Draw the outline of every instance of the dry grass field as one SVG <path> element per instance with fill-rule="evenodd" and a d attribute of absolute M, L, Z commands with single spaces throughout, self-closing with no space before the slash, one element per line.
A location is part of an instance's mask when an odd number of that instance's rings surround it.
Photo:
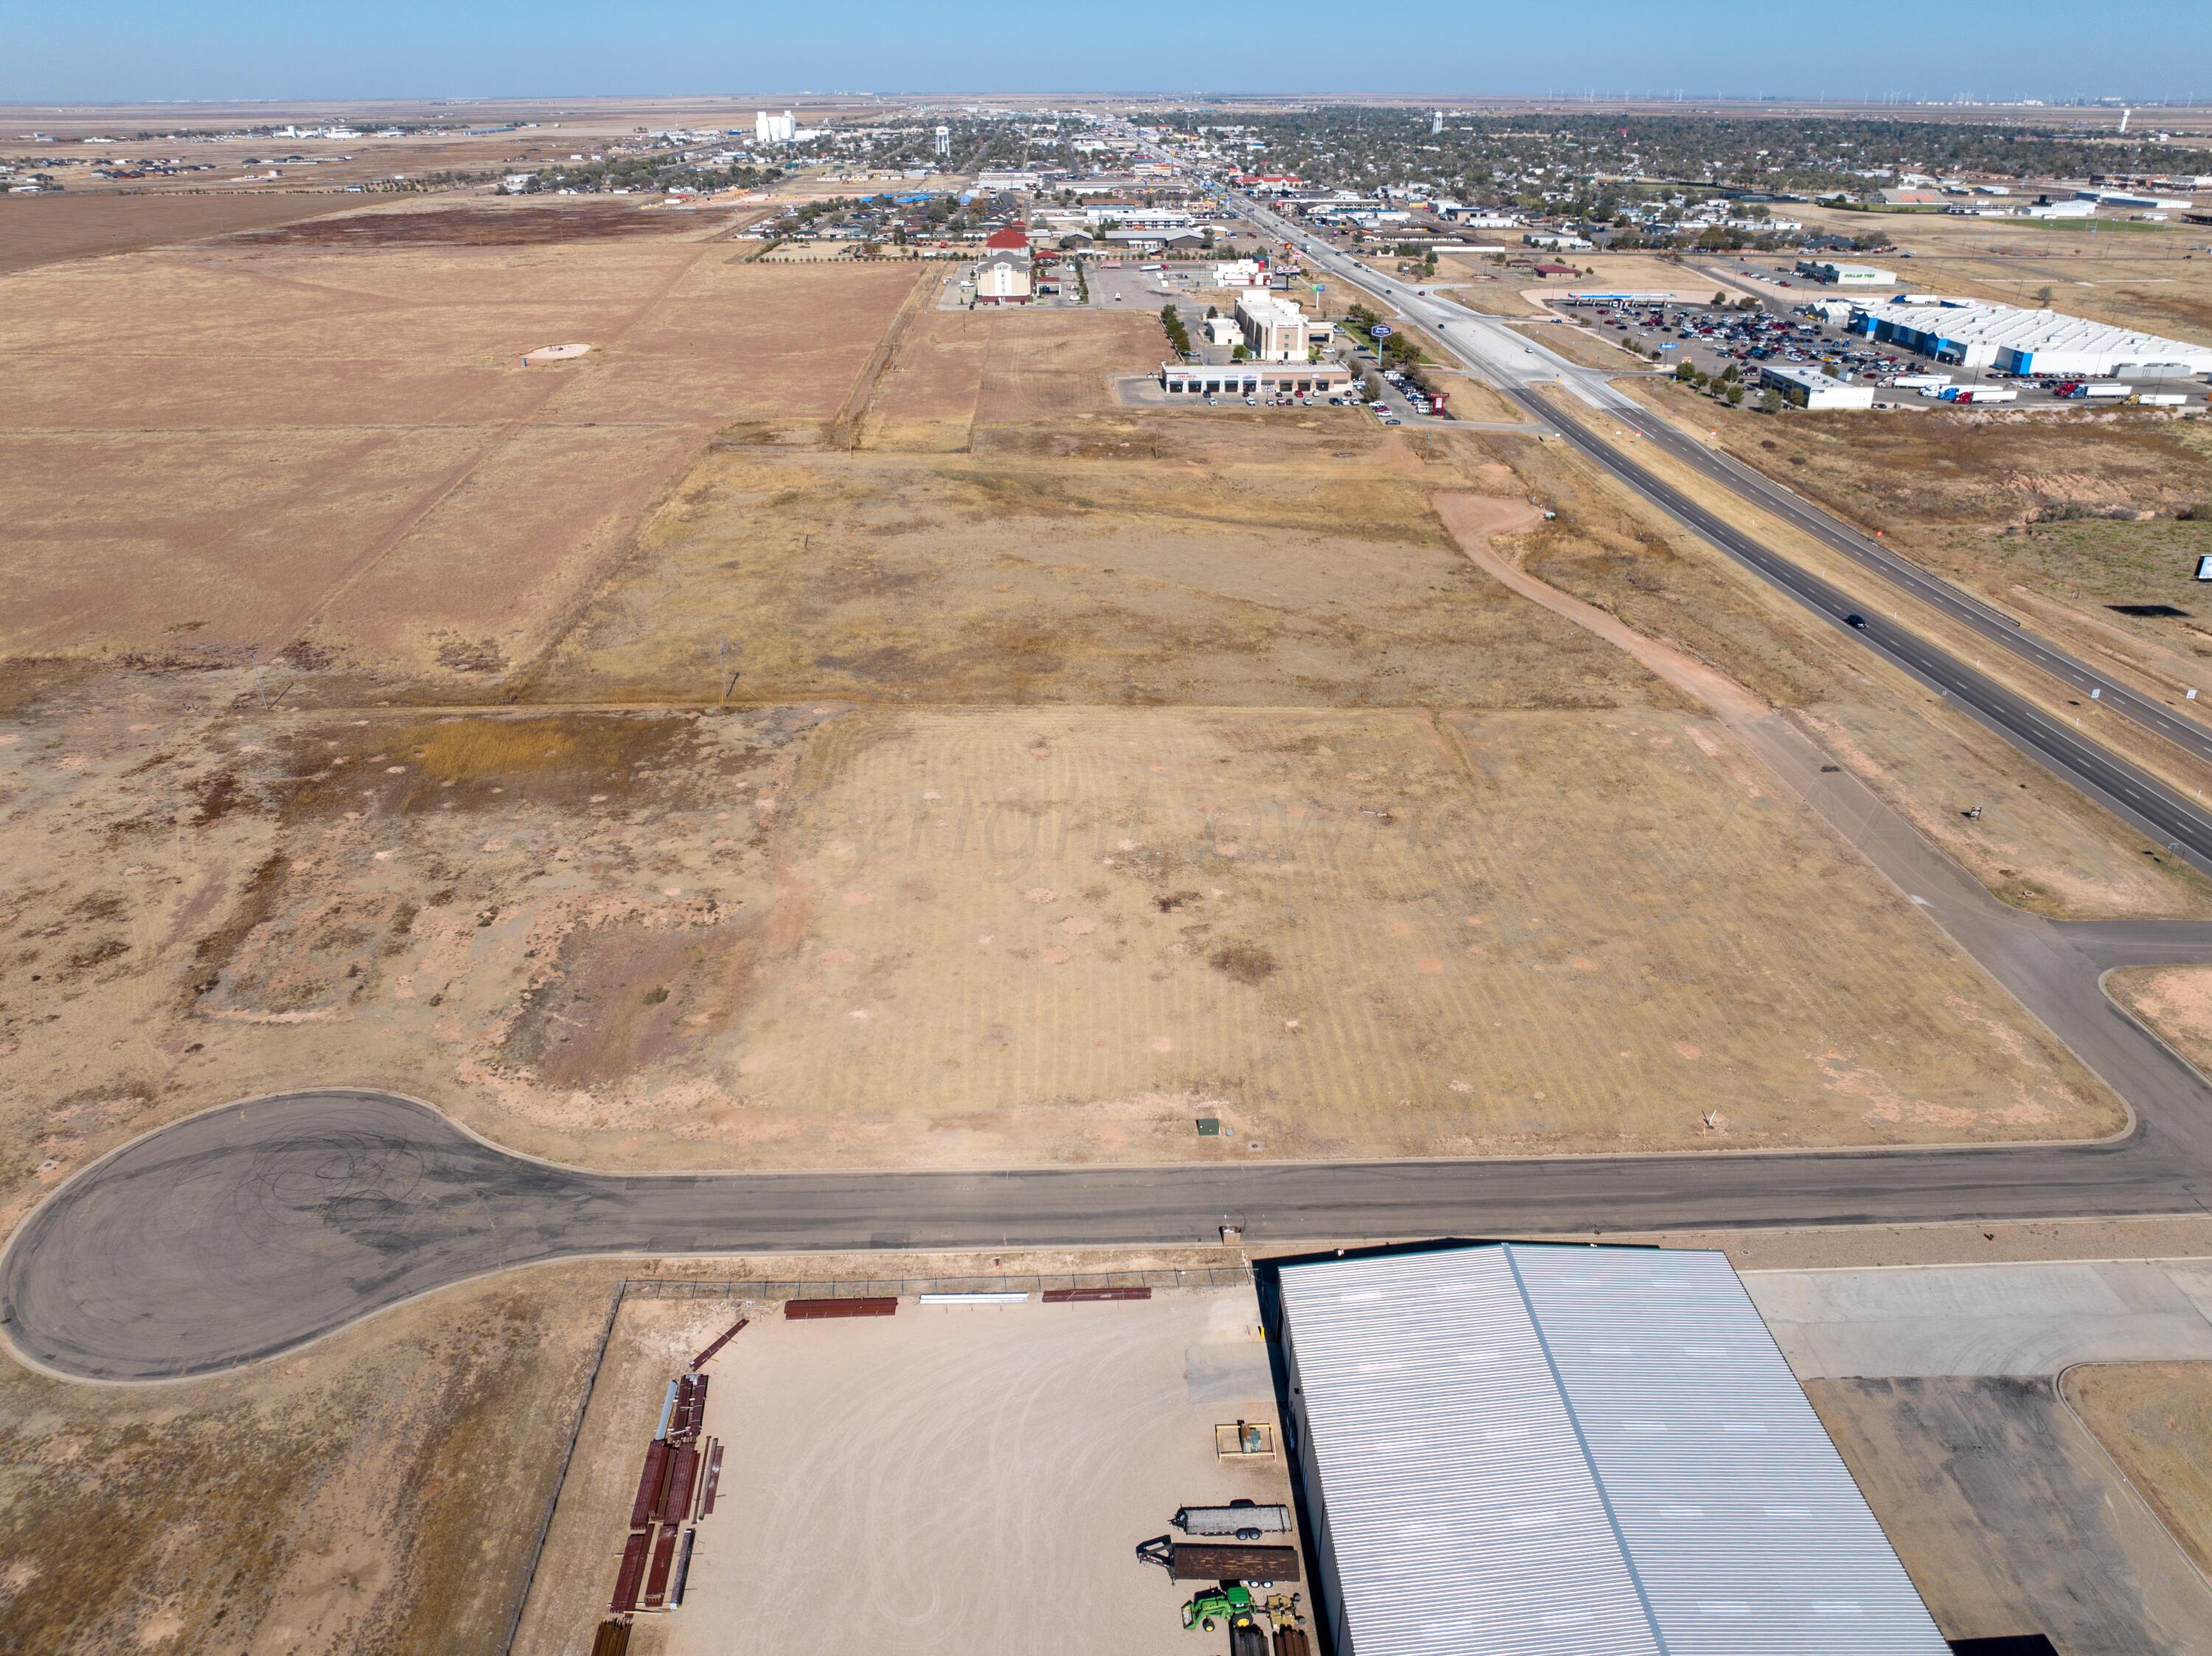
<path fill-rule="evenodd" d="M 910 268 L 858 265 L 817 273 L 763 270 L 712 238 L 716 215 L 669 215 L 599 202 L 569 209 L 416 206 L 370 211 L 179 249 L 46 267 L 9 278 L 0 337 L 14 371 L 0 434 L 0 506 L 13 527 L 0 563 L 14 597 L 0 628 L 4 653 L 222 662 L 289 652 L 300 661 L 447 679 L 528 658 L 627 548 L 635 525 L 719 430 L 809 435 L 836 411 L 884 324 L 915 282 Z M 516 366 L 521 351 L 571 339 L 595 346 L 580 361 L 532 370 Z M 848 326 L 809 326 L 826 306 Z"/>
<path fill-rule="evenodd" d="M 596 1348 L 616 1271 L 592 1265 L 549 1269 L 498 1283 L 473 1284 L 391 1313 L 285 1361 L 230 1377 L 151 1388 L 85 1387 L 0 1365 L 0 1648 L 64 1656 L 123 1651 L 239 1652 L 252 1656 L 467 1656 L 501 1647 L 557 1470 L 557 1431 L 570 1419 Z"/>
<path fill-rule="evenodd" d="M 1156 368 L 1164 349 L 1158 319 L 1152 316 L 1053 310 L 942 310 L 931 306 L 904 330 L 869 403 L 861 446 L 917 453 L 968 448 L 975 428 L 1018 424 L 1038 417 L 1100 413 L 1115 406 L 1108 388 L 1109 377 Z"/>
<path fill-rule="evenodd" d="M 2200 1572 L 2212 1573 L 2212 1365 L 2186 1362 L 2087 1365 L 2072 1369 L 2063 1379 L 2064 1396 Z"/>
<path fill-rule="evenodd" d="M 1498 445 L 1533 493 L 1559 510 L 1559 517 L 1520 543 L 1528 568 L 1551 584 L 1616 614 L 1640 632 L 1681 646 L 1800 721 L 1832 753 L 2006 901 L 2036 913 L 2076 918 L 2212 913 L 2212 885 L 1924 689 L 1809 619 L 1790 602 L 1745 579 L 1716 551 L 1650 515 L 1630 509 L 1560 446 L 1486 440 Z M 1768 519 L 1761 531 L 1794 547 L 1790 533 Z M 1984 815 L 1970 822 L 1962 812 L 1978 804 Z M 1840 572 L 1806 554 L 1832 579 Z"/>
<path fill-rule="evenodd" d="M 0 894 L 24 969 L 0 995 L 10 1073 L 0 1114 L 10 1210 L 132 1131 L 227 1097 L 343 1077 L 398 1086 L 528 1151 L 611 1166 L 1005 1165 L 1117 1158 L 1508 1152 L 2092 1136 L 2118 1125 L 2117 1105 L 1699 713 L 1627 656 L 1481 575 L 1436 518 L 1440 490 L 1567 506 L 1517 549 L 1532 567 L 1788 706 L 1866 705 L 1863 676 L 1715 570 L 1593 495 L 1553 445 L 1382 429 L 1336 409 L 1158 412 L 1115 407 L 1107 379 L 1158 354 L 1148 318 L 939 312 L 910 267 L 746 265 L 705 226 L 585 208 L 404 209 L 73 268 L 121 317 L 113 337 L 181 355 L 138 409 L 62 426 L 87 384 L 129 385 L 137 358 L 61 314 L 52 270 L 15 278 L 45 341 L 14 442 L 165 446 L 159 467 L 46 472 L 21 574 L 49 582 L 9 644 L 27 662 L 1 756 L 9 822 L 43 824 Z M 160 586 L 99 580 L 182 538 L 205 549 Z M 596 349 L 562 369 L 513 369 L 507 352 L 569 337 Z M 165 519 L 138 504 L 179 476 L 206 493 Z M 294 646 L 255 696 L 246 648 Z M 1887 686 L 1892 749 L 1924 738 Z M 211 454 L 264 493 L 210 477 Z M 1200 1142 L 1197 1113 L 1237 1130 Z"/>
<path fill-rule="evenodd" d="M 2112 973 L 2106 980 L 2107 991 L 2116 1001 L 2154 1031 L 2181 1056 L 2201 1071 L 2212 1075 L 2212 967 L 2183 965 L 2124 968 Z"/>
<path fill-rule="evenodd" d="M 1638 696 L 1633 665 L 1474 577 L 1433 519 L 1427 491 L 1468 482 L 1456 445 L 1383 433 L 1344 411 L 1295 411 L 1304 418 L 1224 422 L 1171 413 L 1026 419 L 975 430 L 972 455 L 714 453 L 695 471 L 648 531 L 641 552 L 599 598 L 531 689 L 553 701 L 698 695 L 711 686 L 717 640 L 739 645 L 747 701 L 832 696 L 898 704 L 1014 701 L 1132 704 L 1601 706 Z"/>
<path fill-rule="evenodd" d="M 380 1082 L 435 1101 L 501 1142 L 572 1162 L 641 1166 L 997 1165 L 1216 1155 L 1363 1156 L 2092 1136 L 2118 1125 L 2112 1101 L 1704 718 L 1650 705 L 1601 713 L 1051 707 L 671 714 L 224 714 L 138 702 L 32 710 L 8 730 L 9 831 L 37 820 L 0 912 L 21 943 L 0 1011 L 9 1072 L 0 1110 L 6 1214 L 127 1135 L 222 1099 L 339 1078 Z M 1235 1138 L 1194 1138 L 1199 1114 L 1221 1115 Z"/>

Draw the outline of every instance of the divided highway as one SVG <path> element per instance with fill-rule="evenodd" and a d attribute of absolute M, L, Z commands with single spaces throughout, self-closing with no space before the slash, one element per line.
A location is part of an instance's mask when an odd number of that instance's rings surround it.
<path fill-rule="evenodd" d="M 1321 271 L 1376 294 L 1434 335 L 1468 367 L 1646 500 L 1814 612 L 1856 634 L 1870 647 L 1959 705 L 2033 758 L 2100 800 L 2201 870 L 2212 875 L 2212 812 L 1906 627 L 1869 613 L 1838 589 L 1700 506 L 1636 462 L 1633 445 L 1646 442 L 1857 561 L 1861 566 L 2024 661 L 2072 686 L 2192 755 L 2212 762 L 2212 731 L 2102 674 L 1752 470 L 1687 438 L 1613 387 L 1605 372 L 1575 365 L 1481 312 L 1419 288 L 1388 282 L 1257 203 L 1238 198 L 1248 217 L 1297 246 Z M 1534 390 L 1539 385 L 1559 385 L 1593 410 L 1595 421 L 1570 416 Z"/>

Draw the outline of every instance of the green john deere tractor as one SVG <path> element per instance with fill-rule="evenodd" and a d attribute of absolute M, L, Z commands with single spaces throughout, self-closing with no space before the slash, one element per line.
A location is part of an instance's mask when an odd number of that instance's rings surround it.
<path fill-rule="evenodd" d="M 1186 1630 L 1197 1628 L 1211 1630 L 1216 1626 L 1216 1620 L 1250 1608 L 1253 1599 L 1249 1590 L 1240 1584 L 1224 1583 L 1218 1586 L 1200 1592 L 1183 1608 L 1183 1626 Z"/>

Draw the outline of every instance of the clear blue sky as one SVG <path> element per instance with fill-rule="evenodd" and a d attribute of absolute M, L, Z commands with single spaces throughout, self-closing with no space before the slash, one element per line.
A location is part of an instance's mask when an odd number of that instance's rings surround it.
<path fill-rule="evenodd" d="M 646 6 L 505 0 L 368 0 L 342 6 L 322 0 L 113 0 L 73 5 L 9 0 L 13 21 L 0 21 L 0 101 L 702 94 L 786 91 L 1147 90 L 1491 93 L 1664 91 L 1886 96 L 2212 98 L 2212 0 L 2109 0 L 2096 5 L 2028 0 L 1458 0 L 1367 6 L 1262 0 L 1250 9 L 1133 0 L 1073 5 L 878 0 L 670 0 Z"/>

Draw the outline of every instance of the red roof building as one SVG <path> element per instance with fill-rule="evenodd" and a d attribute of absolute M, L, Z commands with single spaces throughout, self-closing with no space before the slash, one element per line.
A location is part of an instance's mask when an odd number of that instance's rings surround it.
<path fill-rule="evenodd" d="M 1029 240 L 1025 230 L 1018 227 L 1009 227 L 995 232 L 988 238 L 985 246 L 988 250 L 1000 250 L 1017 251 L 1028 249 Z"/>

